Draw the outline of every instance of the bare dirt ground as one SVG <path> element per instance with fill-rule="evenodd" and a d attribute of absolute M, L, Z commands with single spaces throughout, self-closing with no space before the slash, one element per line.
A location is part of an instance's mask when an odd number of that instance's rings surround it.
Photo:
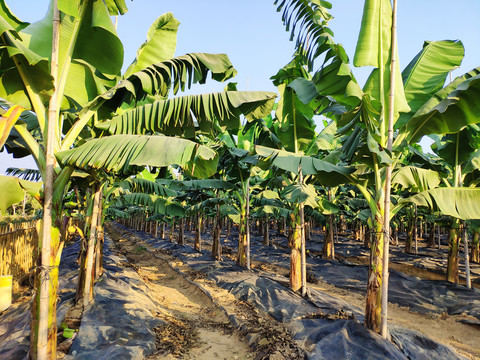
<path fill-rule="evenodd" d="M 225 290 L 219 288 L 198 273 L 185 266 L 182 262 L 166 254 L 150 249 L 137 238 L 133 242 L 110 229 L 110 234 L 119 250 L 127 257 L 131 265 L 142 278 L 150 290 L 158 306 L 157 316 L 166 322 L 166 325 L 155 328 L 157 339 L 157 351 L 149 359 L 281 359 L 303 359 L 305 354 L 297 347 L 286 329 L 269 317 L 260 313 L 248 304 L 237 300 Z M 233 315 L 237 319 L 237 326 L 232 325 L 228 318 Z M 249 335 L 255 349 L 250 348 L 246 334 Z M 198 284 L 209 293 L 210 297 L 193 282 Z"/>

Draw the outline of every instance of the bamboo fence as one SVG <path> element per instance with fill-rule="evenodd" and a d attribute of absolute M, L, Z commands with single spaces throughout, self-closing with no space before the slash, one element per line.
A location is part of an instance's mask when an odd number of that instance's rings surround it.
<path fill-rule="evenodd" d="M 34 226 L 29 228 L 20 229 L 0 234 L 0 275 L 13 275 L 14 287 L 15 288 L 28 276 L 35 263 L 37 256 L 37 249 L 38 237 L 36 228 Z"/>
<path fill-rule="evenodd" d="M 4 225 L 0 225 L 0 234 L 4 234 L 12 232 L 17 230 L 24 229 L 29 229 L 33 227 L 34 228 L 36 224 L 36 220 L 32 220 L 28 221 L 18 222 L 13 223 L 9 223 Z"/>

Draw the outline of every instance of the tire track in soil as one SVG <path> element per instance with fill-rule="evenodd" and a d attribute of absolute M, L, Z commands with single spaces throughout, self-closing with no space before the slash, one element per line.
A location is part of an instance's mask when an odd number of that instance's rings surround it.
<path fill-rule="evenodd" d="M 249 359 L 262 360 L 303 359 L 306 355 L 296 345 L 291 336 L 284 326 L 256 309 L 249 304 L 238 300 L 227 291 L 218 287 L 202 274 L 190 268 L 169 254 L 152 249 L 131 232 L 118 232 L 115 227 L 108 226 L 107 230 L 119 250 L 128 260 L 132 266 L 144 280 L 158 306 L 157 316 L 166 322 L 166 325 L 155 328 L 157 351 L 147 359 Z"/>

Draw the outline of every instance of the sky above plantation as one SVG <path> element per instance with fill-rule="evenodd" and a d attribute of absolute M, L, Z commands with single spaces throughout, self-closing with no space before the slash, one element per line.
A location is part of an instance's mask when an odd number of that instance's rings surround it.
<path fill-rule="evenodd" d="M 132 62 L 138 48 L 145 40 L 148 29 L 157 17 L 166 12 L 171 12 L 180 22 L 178 34 L 176 56 L 191 52 L 226 53 L 239 73 L 232 81 L 237 83 L 238 90 L 255 90 L 276 91 L 269 78 L 290 61 L 295 47 L 282 23 L 281 14 L 277 12 L 272 0 L 245 0 L 241 1 L 225 0 L 180 0 L 172 1 L 150 0 L 125 1 L 130 11 L 118 19 L 118 33 L 125 47 L 124 70 Z M 461 40 L 465 47 L 465 57 L 461 67 L 452 73 L 452 78 L 459 76 L 475 67 L 480 66 L 480 48 L 478 41 L 480 34 L 480 23 L 478 19 L 480 8 L 480 0 L 459 0 L 452 5 L 452 0 L 400 0 L 398 4 L 398 42 L 400 62 L 402 70 L 416 54 L 420 51 L 425 40 Z M 333 7 L 330 12 L 334 17 L 330 24 L 336 42 L 342 44 L 352 60 L 359 30 L 364 2 L 359 0 L 331 0 Z M 43 17 L 48 7 L 49 0 L 6 0 L 8 6 L 23 21 L 33 22 Z M 36 168 L 33 161 L 13 159 L 3 151 L 0 155 L 0 174 L 4 174 L 7 167 L 19 167 Z M 225 85 L 210 80 L 204 85 L 196 86 L 188 93 L 204 93 L 222 90 Z M 364 83 L 371 69 L 354 68 L 353 72 L 360 84 Z"/>

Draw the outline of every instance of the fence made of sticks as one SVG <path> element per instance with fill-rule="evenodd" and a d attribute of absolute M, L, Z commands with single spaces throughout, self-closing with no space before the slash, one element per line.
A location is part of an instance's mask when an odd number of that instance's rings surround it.
<path fill-rule="evenodd" d="M 37 220 L 28 220 L 30 221 L 15 222 L 11 222 L 7 224 L 1 225 L 0 226 L 0 234 L 4 234 L 12 232 L 17 230 L 24 229 L 29 229 L 35 227 L 36 223 Z"/>
<path fill-rule="evenodd" d="M 24 281 L 28 277 L 31 270 L 34 266 L 37 256 L 38 233 L 34 225 L 29 228 L 20 229 L 0 234 L 0 275 L 13 275 L 14 288 Z"/>

